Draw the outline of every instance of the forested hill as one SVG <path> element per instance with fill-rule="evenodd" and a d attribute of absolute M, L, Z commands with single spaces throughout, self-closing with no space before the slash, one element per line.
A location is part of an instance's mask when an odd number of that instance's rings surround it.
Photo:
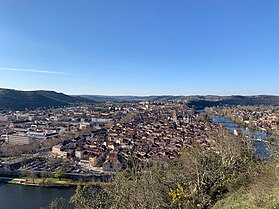
<path fill-rule="evenodd" d="M 230 106 L 241 105 L 265 105 L 270 106 L 268 105 L 274 106 L 278 106 L 279 104 L 279 96 L 265 95 L 259 95 L 257 96 L 229 96 L 219 97 L 219 99 L 215 99 L 213 100 L 206 97 L 202 99 L 195 99 L 191 100 L 188 104 L 189 106 L 193 106 L 199 109 L 206 107 L 215 106 L 219 105 L 220 106 L 226 105 Z"/>
<path fill-rule="evenodd" d="M 234 105 L 279 105 L 279 96 L 266 95 L 250 96 L 237 96 L 239 95 L 231 96 L 222 96 L 210 95 L 202 96 L 198 95 L 190 96 L 174 96 L 170 95 L 156 96 L 113 96 L 91 95 L 80 95 L 80 97 L 97 102 L 108 102 L 106 101 L 115 102 L 126 102 L 151 101 L 155 101 L 160 102 L 158 101 L 177 100 L 183 100 L 188 101 L 189 106 L 194 106 L 198 108 L 203 108 L 208 106 L 225 105 L 233 106 Z"/>
<path fill-rule="evenodd" d="M 58 93 L 54 91 L 46 91 L 42 90 L 36 91 L 21 91 L 10 89 L 2 89 L 1 87 L 0 92 L 0 110 L 15 110 L 34 109 L 42 107 L 57 107 L 69 105 L 73 104 L 77 104 L 83 102 L 90 102 L 87 99 L 78 97 L 73 97 L 62 93 Z"/>

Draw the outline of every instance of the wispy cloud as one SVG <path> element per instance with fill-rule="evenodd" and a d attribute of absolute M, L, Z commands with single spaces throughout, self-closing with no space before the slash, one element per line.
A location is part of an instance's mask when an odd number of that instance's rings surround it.
<path fill-rule="evenodd" d="M 12 68 L 0 67 L 0 71 L 14 71 L 21 72 L 36 73 L 52 74 L 65 75 L 77 75 L 75 74 L 65 72 L 55 71 L 46 70 L 36 69 L 32 69 L 16 68 Z"/>

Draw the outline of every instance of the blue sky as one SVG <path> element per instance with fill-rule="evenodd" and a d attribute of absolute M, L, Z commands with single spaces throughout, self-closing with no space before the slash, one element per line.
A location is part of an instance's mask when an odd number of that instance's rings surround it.
<path fill-rule="evenodd" d="M 175 95 L 212 94 L 226 95 L 239 94 L 247 95 L 260 94 L 279 94 L 279 0 L 194 0 L 106 0 L 46 0 L 0 0 L 0 87 L 26 90 L 35 89 L 48 89 L 71 94 L 141 95 L 160 95 L 171 94 Z"/>

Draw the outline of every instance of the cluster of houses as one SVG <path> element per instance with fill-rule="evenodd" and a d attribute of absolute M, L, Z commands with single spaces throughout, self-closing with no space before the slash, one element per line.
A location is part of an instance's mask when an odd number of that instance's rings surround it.
<path fill-rule="evenodd" d="M 5 144 L 22 145 L 37 141 L 48 140 L 54 138 L 58 138 L 62 135 L 68 133 L 76 133 L 81 130 L 89 128 L 93 126 L 97 126 L 101 127 L 110 122 L 117 120 L 127 113 L 127 109 L 122 107 L 118 109 L 113 106 L 115 105 L 105 105 L 100 107 L 96 106 L 68 107 L 56 109 L 41 109 L 33 111 L 13 111 L 0 114 L 0 145 Z"/>
<path fill-rule="evenodd" d="M 150 161 L 167 162 L 180 156 L 183 148 L 190 145 L 195 141 L 207 147 L 211 145 L 205 132 L 216 129 L 216 125 L 207 120 L 203 119 L 192 109 L 186 106 L 186 102 L 170 101 L 163 102 L 147 102 L 114 104 L 108 103 L 98 105 L 69 107 L 54 109 L 44 109 L 33 111 L 11 112 L 7 112 L 0 114 L 0 134 L 2 143 L 19 145 L 50 140 L 54 138 L 60 138 L 68 133 L 76 134 L 75 136 L 63 138 L 63 142 L 52 147 L 50 154 L 53 157 L 70 160 L 73 164 L 77 164 L 87 171 L 110 172 L 114 172 L 123 169 L 127 165 L 127 161 L 132 157 L 138 160 L 144 166 Z"/>
<path fill-rule="evenodd" d="M 181 155 L 181 151 L 185 146 L 190 145 L 195 141 L 199 142 L 205 146 L 209 146 L 209 142 L 206 135 L 206 131 L 213 129 L 215 125 L 207 121 L 200 120 L 198 116 L 194 111 L 183 104 L 172 102 L 165 102 L 163 103 L 140 103 L 137 107 L 133 107 L 133 116 L 129 121 L 119 122 L 122 120 L 116 120 L 110 125 L 96 130 L 86 135 L 81 136 L 65 141 L 61 144 L 57 145 L 52 148 L 52 154 L 58 157 L 72 159 L 78 162 L 82 166 L 91 170 L 117 171 L 124 167 L 130 156 L 134 156 L 144 164 L 151 160 L 167 162 Z"/>

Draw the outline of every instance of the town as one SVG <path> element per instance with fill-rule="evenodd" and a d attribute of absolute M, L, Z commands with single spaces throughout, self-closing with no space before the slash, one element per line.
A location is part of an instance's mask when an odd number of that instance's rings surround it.
<path fill-rule="evenodd" d="M 167 162 L 180 156 L 180 152 L 183 147 L 188 146 L 195 141 L 205 146 L 211 146 L 206 135 L 206 131 L 213 130 L 218 126 L 205 119 L 192 108 L 187 107 L 186 103 L 182 101 L 169 101 L 165 102 L 145 102 L 120 104 L 106 103 L 102 105 L 89 105 L 51 109 L 40 109 L 33 111 L 15 111 L 3 112 L 0 117 L 1 132 L 2 174 L 29 174 L 37 177 L 53 175 L 57 170 L 62 169 L 65 177 L 77 180 L 97 180 L 104 181 L 109 180 L 114 173 L 126 167 L 129 157 L 134 156 L 143 165 L 147 165 L 149 161 Z"/>
<path fill-rule="evenodd" d="M 262 118 L 257 117 L 257 121 L 253 121 L 253 125 L 263 129 L 268 125 L 275 132 L 278 126 L 278 116 L 277 109 L 259 108 L 252 112 L 250 107 L 237 107 L 233 108 L 223 107 L 208 108 L 200 112 L 187 106 L 187 101 L 174 101 L 150 102 L 113 103 L 108 102 L 101 105 L 88 105 L 51 109 L 38 109 L 34 111 L 7 111 L 1 113 L 0 120 L 1 148 L 1 174 L 9 176 L 10 174 L 20 176 L 25 175 L 35 177 L 47 177 L 54 176 L 59 170 L 63 177 L 79 181 L 93 180 L 98 181 L 109 181 L 117 171 L 125 169 L 130 158 L 136 159 L 142 166 L 146 166 L 150 162 L 164 163 L 180 157 L 182 148 L 189 146 L 194 142 L 210 148 L 210 141 L 206 133 L 220 129 L 219 124 L 213 123 L 208 116 L 213 114 L 226 116 L 236 122 L 249 124 L 257 116 L 261 114 Z"/>

